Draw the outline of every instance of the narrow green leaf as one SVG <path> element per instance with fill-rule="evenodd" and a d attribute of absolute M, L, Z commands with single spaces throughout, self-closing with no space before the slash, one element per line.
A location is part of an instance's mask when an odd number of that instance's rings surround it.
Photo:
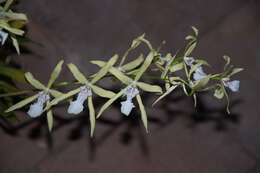
<path fill-rule="evenodd" d="M 148 133 L 148 123 L 147 116 L 144 105 L 143 104 L 142 100 L 139 94 L 136 96 L 136 97 L 141 113 L 141 117 L 142 121 L 147 133 Z"/>
<path fill-rule="evenodd" d="M 100 96 L 100 97 L 111 98 L 115 96 L 115 93 L 111 91 L 107 90 L 104 89 L 95 85 L 91 85 L 91 90 L 92 88 L 93 92 Z"/>
<path fill-rule="evenodd" d="M 114 96 L 114 97 L 110 99 L 103 105 L 99 111 L 98 115 L 97 116 L 98 119 L 104 111 L 116 100 L 123 95 L 126 89 L 125 87 L 124 89 L 123 89 Z"/>
<path fill-rule="evenodd" d="M 171 93 L 174 89 L 178 87 L 178 85 L 174 85 L 172 86 L 163 94 L 157 99 L 155 101 L 152 105 L 154 106 L 154 105 L 166 96 Z"/>
<path fill-rule="evenodd" d="M 26 81 L 24 77 L 24 71 L 22 71 L 22 70 L 7 66 L 3 65 L 0 65 L 0 75 L 6 76 L 6 77 L 10 78 L 15 81 L 25 83 Z"/>
<path fill-rule="evenodd" d="M 118 55 L 117 54 L 113 56 L 101 69 L 97 72 L 95 76 L 91 81 L 92 84 L 96 83 L 96 82 L 106 75 L 109 70 L 116 62 L 118 58 Z"/>
<path fill-rule="evenodd" d="M 144 72 L 145 72 L 152 62 L 154 57 L 154 53 L 155 52 L 151 51 L 146 58 L 144 62 L 140 68 L 139 72 L 136 74 L 138 75 L 136 75 L 134 80 L 137 81 L 140 79 Z"/>
<path fill-rule="evenodd" d="M 73 75 L 76 80 L 77 78 L 77 82 L 78 81 L 82 84 L 84 84 L 88 82 L 86 78 L 79 70 L 76 66 L 77 65 L 75 65 L 71 63 L 67 65 Z"/>
<path fill-rule="evenodd" d="M 139 87 L 143 90 L 147 92 L 153 92 L 162 93 L 162 90 L 160 86 L 156 85 L 152 85 L 142 82 L 138 82 L 136 83 L 138 87 Z"/>
<path fill-rule="evenodd" d="M 34 77 L 30 72 L 26 72 L 25 75 L 25 77 L 30 84 L 37 89 L 41 90 L 45 90 L 46 88 L 41 82 L 34 78 Z"/>
<path fill-rule="evenodd" d="M 38 98 L 38 94 L 37 94 L 35 95 L 34 95 L 23 100 L 17 103 L 9 108 L 5 111 L 7 113 L 23 107 L 24 106 L 32 102 L 36 99 Z"/>
<path fill-rule="evenodd" d="M 93 104 L 92 97 L 90 97 L 92 96 L 88 97 L 88 107 L 89 111 L 90 125 L 91 126 L 90 131 L 90 136 L 93 137 L 95 127 L 95 123 L 96 119 L 95 116 L 95 112 Z"/>
<path fill-rule="evenodd" d="M 62 70 L 62 66 L 64 61 L 63 60 L 59 61 L 59 62 L 56 66 L 51 74 L 47 87 L 47 88 L 51 88 L 52 85 L 56 80 L 60 74 L 61 70 Z"/>

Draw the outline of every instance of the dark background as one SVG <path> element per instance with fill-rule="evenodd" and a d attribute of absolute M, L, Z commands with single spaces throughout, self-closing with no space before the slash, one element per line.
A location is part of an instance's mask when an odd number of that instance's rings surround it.
<path fill-rule="evenodd" d="M 81 70 L 89 74 L 98 70 L 88 62 L 92 59 L 107 59 L 115 53 L 122 54 L 127 48 L 133 38 L 145 32 L 148 38 L 154 45 L 158 45 L 163 39 L 168 42 L 161 51 L 174 53 L 178 49 L 184 45 L 184 38 L 190 31 L 190 26 L 194 24 L 200 31 L 199 45 L 193 55 L 205 58 L 212 66 L 214 71 L 221 70 L 223 63 L 222 55 L 227 54 L 232 57 L 233 64 L 245 68 L 244 72 L 236 76 L 241 82 L 241 92 L 231 95 L 232 100 L 231 115 L 225 114 L 225 105 L 210 96 L 201 96 L 198 108 L 194 110 L 191 99 L 184 97 L 178 92 L 154 108 L 147 106 L 150 133 L 146 134 L 138 116 L 138 112 L 127 118 L 122 118 L 117 107 L 112 108 L 98 121 L 94 140 L 89 137 L 87 112 L 75 118 L 71 118 L 60 109 L 55 116 L 55 127 L 52 137 L 48 135 L 44 119 L 31 122 L 24 114 L 20 116 L 25 120 L 8 128 L 1 128 L 0 133 L 0 173 L 29 173 L 86 172 L 141 173 L 164 172 L 189 173 L 260 173 L 260 138 L 259 91 L 260 83 L 259 79 L 260 57 L 260 0 L 127 0 L 105 0 L 101 1 L 93 0 L 27 0 L 19 2 L 18 9 L 28 14 L 30 21 L 28 27 L 28 37 L 39 44 L 26 44 L 31 52 L 18 57 L 14 56 L 24 69 L 30 71 L 39 79 L 46 82 L 51 71 L 59 59 L 64 58 L 67 63 L 72 62 L 78 65 Z M 72 79 L 68 70 L 64 70 L 61 79 Z M 150 96 L 145 102 L 152 103 Z"/>

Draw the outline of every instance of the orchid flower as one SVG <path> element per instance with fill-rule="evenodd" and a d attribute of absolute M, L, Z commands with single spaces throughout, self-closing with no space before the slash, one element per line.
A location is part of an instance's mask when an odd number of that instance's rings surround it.
<path fill-rule="evenodd" d="M 110 67 L 109 72 L 124 84 L 127 86 L 119 92 L 112 98 L 105 103 L 101 108 L 96 118 L 100 117 L 103 112 L 116 100 L 120 97 L 124 95 L 128 96 L 127 97 L 127 101 L 121 102 L 121 112 L 126 115 L 129 115 L 131 111 L 134 106 L 132 102 L 132 98 L 136 98 L 139 105 L 139 107 L 141 111 L 141 118 L 143 122 L 145 128 L 148 133 L 147 117 L 141 97 L 139 93 L 139 89 L 141 89 L 147 92 L 163 93 L 162 92 L 162 90 L 160 86 L 155 85 L 151 85 L 143 82 L 139 82 L 139 80 L 143 74 L 147 69 L 152 62 L 156 54 L 153 50 L 147 56 L 141 67 L 139 69 L 134 79 L 130 78 L 117 68 L 115 67 Z M 99 67 L 103 67 L 106 63 L 102 61 L 92 61 L 90 62 L 99 66 Z"/>
<path fill-rule="evenodd" d="M 94 93 L 101 97 L 110 98 L 112 98 L 115 94 L 112 92 L 101 88 L 94 84 L 106 75 L 110 67 L 114 65 L 118 59 L 118 55 L 114 55 L 104 66 L 104 67 L 99 70 L 94 76 L 90 82 L 86 77 L 85 77 L 83 73 L 81 73 L 77 67 L 73 64 L 72 63 L 68 64 L 68 67 L 75 78 L 81 86 L 80 87 L 60 96 L 60 97 L 56 98 L 50 102 L 49 107 L 53 106 L 59 103 L 59 102 L 78 94 L 76 100 L 71 102 L 68 109 L 68 113 L 73 114 L 78 114 L 82 112 L 84 108 L 83 104 L 84 104 L 85 100 L 88 100 L 88 106 L 90 118 L 90 123 L 91 127 L 90 131 L 90 135 L 93 136 L 94 132 L 95 124 L 95 113 L 93 104 L 92 93 Z"/>
<path fill-rule="evenodd" d="M 44 106 L 49 104 L 50 96 L 50 95 L 56 98 L 63 94 L 62 93 L 56 90 L 51 88 L 54 83 L 58 77 L 60 73 L 62 68 L 63 60 L 57 64 L 52 73 L 48 83 L 45 87 L 41 82 L 34 78 L 32 74 L 29 72 L 25 73 L 25 77 L 30 84 L 36 89 L 40 91 L 36 94 L 21 101 L 7 109 L 5 112 L 10 112 L 23 107 L 28 104 L 34 101 L 34 100 L 38 100 L 35 103 L 31 104 L 31 105 L 27 113 L 31 118 L 35 118 L 40 116 L 46 109 L 47 111 L 47 120 L 49 129 L 51 132 L 53 125 L 53 119 L 52 110 L 48 110 L 45 108 L 44 110 Z"/>

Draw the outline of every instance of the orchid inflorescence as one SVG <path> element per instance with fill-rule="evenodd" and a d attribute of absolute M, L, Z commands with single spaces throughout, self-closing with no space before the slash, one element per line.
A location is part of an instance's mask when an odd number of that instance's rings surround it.
<path fill-rule="evenodd" d="M 205 72 L 204 67 L 209 65 L 206 61 L 192 56 L 192 52 L 197 45 L 198 30 L 192 26 L 192 34 L 186 37 L 187 43 L 185 47 L 173 55 L 168 52 L 165 56 L 160 52 L 160 48 L 154 49 L 150 42 L 146 39 L 144 34 L 133 40 L 129 49 L 125 52 L 121 58 L 116 54 L 107 61 L 94 60 L 90 63 L 97 65 L 100 69 L 98 72 L 87 77 L 75 65 L 70 62 L 67 66 L 76 80 L 77 81 L 72 83 L 80 86 L 66 93 L 59 92 L 55 86 L 59 86 L 55 81 L 61 73 L 63 61 L 58 63 L 52 73 L 47 86 L 45 86 L 35 78 L 30 72 L 25 73 L 25 78 L 36 90 L 40 90 L 36 94 L 10 107 L 6 112 L 14 111 L 36 100 L 29 108 L 28 115 L 33 118 L 40 116 L 43 112 L 47 111 L 47 120 L 50 131 L 53 127 L 53 121 L 52 108 L 62 101 L 71 100 L 67 112 L 70 114 L 80 114 L 84 109 L 84 104 L 87 99 L 90 121 L 90 135 L 93 137 L 96 119 L 100 117 L 106 109 L 118 99 L 122 98 L 121 105 L 121 113 L 128 116 L 136 106 L 133 99 L 136 99 L 140 111 L 141 119 L 147 132 L 148 130 L 147 114 L 141 96 L 143 92 L 150 92 L 160 94 L 160 96 L 154 101 L 153 105 L 159 101 L 179 87 L 182 89 L 187 96 L 192 96 L 196 107 L 197 93 L 205 91 L 214 91 L 214 96 L 219 99 L 227 98 L 227 112 L 230 113 L 229 108 L 229 98 L 227 88 L 236 93 L 239 89 L 239 81 L 230 79 L 237 73 L 243 70 L 242 68 L 234 68 L 230 63 L 230 58 L 224 55 L 225 64 L 223 72 L 214 74 L 209 74 Z M 112 76 L 124 86 L 117 92 L 111 91 L 98 86 L 97 82 L 107 77 Z M 134 50 L 142 44 L 146 45 L 149 51 L 146 57 L 141 54 L 135 59 L 127 63 L 125 61 L 129 53 Z M 149 70 L 155 71 L 158 77 L 156 81 L 161 81 L 165 84 L 161 86 L 143 82 L 145 75 L 149 75 Z M 95 95 L 108 99 L 100 109 L 96 116 L 93 101 Z M 69 85 L 69 82 L 65 82 L 63 86 Z M 73 102 L 71 99 L 72 97 L 77 97 Z M 118 59 L 120 60 L 117 66 Z"/>

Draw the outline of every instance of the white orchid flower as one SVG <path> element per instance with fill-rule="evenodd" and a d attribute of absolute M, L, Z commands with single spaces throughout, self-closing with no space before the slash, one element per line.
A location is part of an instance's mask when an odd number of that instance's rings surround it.
<path fill-rule="evenodd" d="M 186 64 L 187 65 L 191 67 L 195 61 L 196 60 L 192 57 L 184 57 L 184 61 Z"/>
<path fill-rule="evenodd" d="M 223 81 L 222 79 L 224 86 L 228 87 L 231 91 L 236 92 L 240 91 L 239 90 L 240 85 L 240 81 L 239 80 L 235 80 L 231 81 L 228 79 L 224 79 Z"/>
<path fill-rule="evenodd" d="M 207 75 L 203 70 L 202 66 L 199 66 L 195 71 L 193 74 L 193 78 L 195 81 L 200 80 L 207 76 Z"/>
<path fill-rule="evenodd" d="M 90 96 L 92 96 L 92 92 L 90 88 L 86 86 L 84 86 L 80 88 L 80 91 L 78 95 L 76 100 L 71 102 L 70 103 L 69 107 L 67 112 L 70 114 L 78 114 L 82 112 L 84 108 L 83 103 L 84 105 L 85 100 Z"/>
<path fill-rule="evenodd" d="M 132 104 L 132 100 L 138 93 L 139 95 L 139 91 L 136 87 L 130 86 L 126 89 L 126 90 L 125 94 L 127 98 L 126 101 L 121 102 L 121 112 L 127 116 L 131 113 L 132 109 L 135 107 L 133 103 Z"/>
<path fill-rule="evenodd" d="M 1 45 L 5 45 L 4 44 L 8 36 L 8 33 L 4 32 L 5 31 L 0 30 L 0 41 Z"/>
<path fill-rule="evenodd" d="M 30 107 L 27 113 L 28 113 L 28 114 L 31 118 L 35 118 L 39 116 L 43 113 L 43 109 L 44 105 L 50 98 L 50 95 L 49 97 L 48 93 L 42 91 L 42 92 L 39 93 L 38 95 L 39 95 L 36 102 L 31 105 L 30 106 Z"/>

